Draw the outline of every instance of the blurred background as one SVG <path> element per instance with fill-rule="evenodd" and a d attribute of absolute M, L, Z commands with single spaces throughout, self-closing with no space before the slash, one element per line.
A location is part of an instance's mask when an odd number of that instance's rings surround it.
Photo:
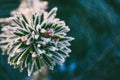
<path fill-rule="evenodd" d="M 0 80 L 120 80 L 120 0 L 46 0 L 44 1 L 48 1 L 48 6 L 47 11 L 50 11 L 54 6 L 58 7 L 57 17 L 65 21 L 67 25 L 71 28 L 71 31 L 67 34 L 75 38 L 75 40 L 71 42 L 72 46 L 70 48 L 72 49 L 72 53 L 70 53 L 70 57 L 66 59 L 65 63 L 62 65 L 57 65 L 53 71 L 49 70 L 45 73 L 44 74 L 40 74 L 37 79 L 33 79 L 32 77 L 27 77 L 27 75 L 26 71 L 22 72 L 22 73 L 17 70 L 19 69 L 13 69 L 13 67 L 8 65 L 7 60 L 7 56 L 0 56 Z M 20 0 L 0 0 L 0 18 L 10 17 L 10 12 L 18 8 L 20 4 Z M 45 79 L 41 79 L 41 77 L 45 77 Z"/>

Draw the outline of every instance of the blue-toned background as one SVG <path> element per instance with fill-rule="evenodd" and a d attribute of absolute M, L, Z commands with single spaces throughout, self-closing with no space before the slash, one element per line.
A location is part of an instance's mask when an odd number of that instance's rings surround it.
<path fill-rule="evenodd" d="M 47 76 L 48 80 L 120 80 L 120 0 L 47 0 L 49 3 L 48 7 L 48 11 L 52 8 L 56 6 L 58 7 L 58 13 L 57 17 L 62 18 L 60 19 L 65 20 L 66 24 L 71 28 L 71 31 L 67 34 L 76 38 L 75 39 L 75 40 L 71 42 L 72 46 L 71 45 L 72 53 L 70 53 L 70 57 L 66 59 L 66 62 L 61 66 L 56 66 L 54 71 L 49 71 Z M 26 70 L 22 73 L 20 73 L 17 69 L 13 69 L 12 67 L 7 64 L 7 56 L 0 56 L 0 80 L 23 80 L 27 79 L 26 76 Z M 10 16 L 10 11 L 15 9 L 19 7 L 20 1 L 18 0 L 0 0 L 0 17 L 6 17 Z"/>

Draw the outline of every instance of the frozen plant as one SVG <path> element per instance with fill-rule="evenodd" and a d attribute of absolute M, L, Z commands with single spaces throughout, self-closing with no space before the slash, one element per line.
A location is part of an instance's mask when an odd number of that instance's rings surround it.
<path fill-rule="evenodd" d="M 65 22 L 57 18 L 55 18 L 56 14 L 57 8 L 53 8 L 50 12 L 46 14 L 46 11 L 36 12 L 29 14 L 31 15 L 21 14 L 17 15 L 13 20 L 14 26 L 6 26 L 2 28 L 3 33 L 0 36 L 0 47 L 2 48 L 3 52 L 3 54 L 7 54 L 8 56 L 8 62 L 9 64 L 14 66 L 14 68 L 19 68 L 20 71 L 23 71 L 25 67 L 26 69 L 27 67 L 28 75 L 29 76 L 36 71 L 40 71 L 42 68 L 44 66 L 52 70 L 56 63 L 59 64 L 64 64 L 62 63 L 66 60 L 64 59 L 69 56 L 69 54 L 71 51 L 68 47 L 72 44 L 68 43 L 74 39 L 75 38 L 69 37 L 67 36 L 67 32 L 71 31 L 70 30 L 69 27 L 65 25 Z"/>

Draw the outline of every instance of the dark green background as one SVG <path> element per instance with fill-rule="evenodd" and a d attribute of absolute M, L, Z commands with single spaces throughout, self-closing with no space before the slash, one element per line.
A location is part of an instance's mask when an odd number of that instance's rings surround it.
<path fill-rule="evenodd" d="M 48 80 L 120 80 L 120 0 L 48 0 L 49 4 L 48 7 L 48 11 L 54 7 L 58 7 L 58 13 L 57 17 L 62 18 L 60 19 L 65 20 L 66 24 L 71 28 L 71 31 L 67 35 L 75 37 L 75 40 L 71 42 L 72 46 L 71 45 L 72 53 L 70 53 L 70 57 L 66 59 L 66 61 L 63 66 L 56 66 L 54 71 L 49 71 L 48 78 Z M 25 70 L 22 74 L 16 69 L 14 69 L 7 64 L 7 56 L 0 56 L 0 80 L 29 80 L 29 79 L 25 77 L 27 76 Z M 0 0 L 0 17 L 6 17 L 10 16 L 10 11 L 16 9 L 19 5 L 20 4 L 19 0 Z"/>

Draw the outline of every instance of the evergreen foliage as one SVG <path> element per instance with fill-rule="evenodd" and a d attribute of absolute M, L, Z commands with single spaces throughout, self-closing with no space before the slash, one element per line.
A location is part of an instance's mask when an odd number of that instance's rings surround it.
<path fill-rule="evenodd" d="M 46 11 L 40 12 L 36 12 L 29 14 L 29 18 L 28 15 L 24 14 L 17 15 L 13 21 L 15 24 L 14 26 L 9 26 L 5 27 L 2 29 L 3 33 L 0 36 L 1 41 L 0 44 L 3 50 L 3 54 L 8 54 L 8 62 L 9 64 L 14 66 L 14 68 L 19 68 L 20 71 L 23 71 L 25 67 L 26 69 L 27 67 L 28 75 L 29 76 L 36 71 L 40 71 L 43 66 L 44 66 L 52 70 L 56 63 L 59 64 L 64 64 L 62 63 L 66 60 L 64 59 L 70 55 L 68 54 L 72 51 L 67 47 L 71 46 L 69 42 L 73 40 L 75 38 L 69 37 L 67 36 L 67 32 L 71 31 L 70 30 L 68 26 L 66 26 L 64 21 L 60 21 L 60 19 L 59 18 L 55 18 L 56 14 L 57 8 L 53 8 L 49 13 L 44 12 Z M 10 32 L 6 34 L 5 35 L 6 30 L 6 29 Z"/>

